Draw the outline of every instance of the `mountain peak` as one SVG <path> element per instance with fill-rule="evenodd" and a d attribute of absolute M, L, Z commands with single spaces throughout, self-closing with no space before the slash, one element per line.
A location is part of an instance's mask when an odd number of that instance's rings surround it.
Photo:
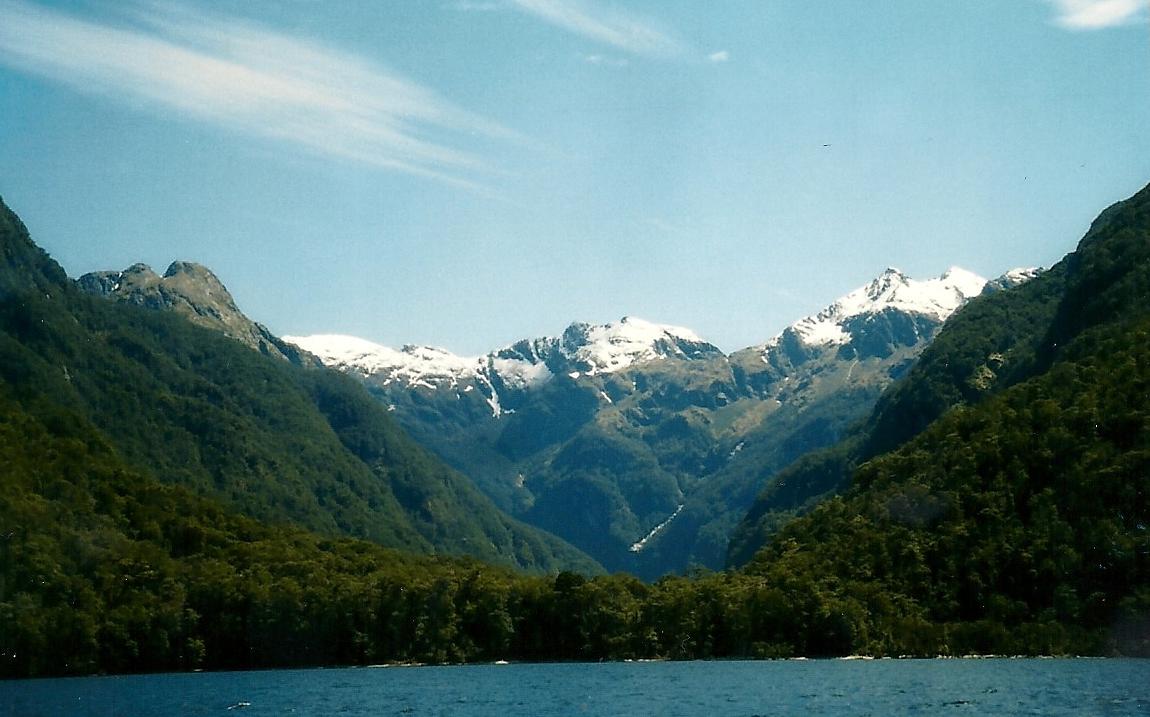
<path fill-rule="evenodd" d="M 215 283 L 220 283 L 218 279 L 213 272 L 204 265 L 193 262 L 176 260 L 172 262 L 164 273 L 163 278 L 170 278 L 182 275 L 186 275 L 200 279 L 204 279 L 209 280 Z"/>
<path fill-rule="evenodd" d="M 564 333 L 561 347 L 568 362 L 580 372 L 590 375 L 615 372 L 639 363 L 666 358 L 671 356 L 687 359 L 703 358 L 722 355 L 720 350 L 702 339 L 690 329 L 655 323 L 632 316 L 624 316 L 620 321 L 599 325 L 574 323 Z"/>
<path fill-rule="evenodd" d="M 397 350 L 355 337 L 338 335 L 286 336 L 285 340 L 319 357 L 325 365 L 360 374 L 386 386 L 394 382 L 411 387 L 434 389 L 477 390 L 491 406 L 493 416 L 499 416 L 504 410 L 501 401 L 514 393 L 546 383 L 559 374 L 575 378 L 616 372 L 644 362 L 672 358 L 691 360 L 722 356 L 722 352 L 686 328 L 653 323 L 630 315 L 617 321 L 605 324 L 572 322 L 559 337 L 524 339 L 480 357 L 462 357 L 440 348 L 408 344 Z"/>
<path fill-rule="evenodd" d="M 434 388 L 434 383 L 445 381 L 454 386 L 461 380 L 475 377 L 479 372 L 480 359 L 461 357 L 441 348 L 408 344 L 398 350 L 355 336 L 336 334 L 322 334 L 306 336 L 284 336 L 284 340 L 320 358 L 324 365 L 366 375 L 385 374 L 387 380 L 398 380 L 407 384 Z"/>
<path fill-rule="evenodd" d="M 843 344 L 849 342 L 850 336 L 843 326 L 847 320 L 863 314 L 876 314 L 889 309 L 930 317 L 940 323 L 967 301 L 980 293 L 987 282 L 984 278 L 960 267 L 952 266 L 937 278 L 926 280 L 911 279 L 898 269 L 889 267 L 872 281 L 842 297 L 816 315 L 807 317 L 792 324 L 787 330 L 797 334 L 801 342 L 809 346 Z M 764 351 L 777 344 L 782 334 L 764 346 Z"/>
<path fill-rule="evenodd" d="M 120 274 L 126 274 L 141 275 L 151 277 L 157 276 L 156 274 L 150 266 L 141 262 L 139 262 L 132 265 L 122 272 L 116 272 Z"/>
<path fill-rule="evenodd" d="M 200 264 L 186 261 L 176 261 L 171 263 L 163 275 L 158 275 L 148 264 L 136 263 L 122 271 L 103 271 L 86 274 L 75 281 L 87 293 L 154 309 L 175 311 L 193 323 L 217 331 L 261 352 L 295 362 L 305 361 L 294 350 L 284 346 L 262 326 L 252 321 L 240 311 L 229 291 L 212 271 Z"/>
<path fill-rule="evenodd" d="M 988 282 L 984 289 L 984 293 L 1012 288 L 1022 284 L 1040 275 L 1045 270 L 1041 267 L 1019 267 L 1006 272 L 1002 275 Z"/>

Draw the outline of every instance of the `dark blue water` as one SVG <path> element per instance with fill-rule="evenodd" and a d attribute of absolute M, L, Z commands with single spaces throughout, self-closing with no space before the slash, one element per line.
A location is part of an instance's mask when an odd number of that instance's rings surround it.
<path fill-rule="evenodd" d="M 1150 660 L 919 660 L 627 663 L 433 667 L 407 667 L 158 675 L 0 682 L 0 717 L 212 715 L 251 717 L 258 715 L 530 715 L 538 717 L 583 715 L 1150 715 Z"/>

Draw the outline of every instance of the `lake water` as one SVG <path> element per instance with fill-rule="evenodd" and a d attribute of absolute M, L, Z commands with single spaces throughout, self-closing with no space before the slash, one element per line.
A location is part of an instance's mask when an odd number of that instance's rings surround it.
<path fill-rule="evenodd" d="M 235 717 L 263 715 L 529 715 L 537 717 L 577 715 L 983 715 L 1150 715 L 1150 660 L 1025 659 L 988 659 L 984 660 L 821 660 L 803 661 L 481 665 L 446 667 L 403 667 L 125 676 L 0 682 L 0 717 L 225 715 Z"/>

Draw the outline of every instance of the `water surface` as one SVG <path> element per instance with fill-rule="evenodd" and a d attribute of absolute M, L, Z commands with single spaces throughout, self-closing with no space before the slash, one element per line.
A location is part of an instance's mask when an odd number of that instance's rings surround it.
<path fill-rule="evenodd" d="M 0 717 L 213 715 L 252 717 L 262 715 L 452 715 L 556 717 L 570 715 L 958 715 L 1150 715 L 1150 660 L 995 659 L 991 660 L 848 660 L 533 664 L 371 668 L 125 676 L 0 682 Z"/>

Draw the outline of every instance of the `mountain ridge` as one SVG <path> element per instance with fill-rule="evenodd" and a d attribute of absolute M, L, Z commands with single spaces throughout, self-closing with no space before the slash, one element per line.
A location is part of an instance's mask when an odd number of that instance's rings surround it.
<path fill-rule="evenodd" d="M 1145 271 L 1130 271 L 1127 265 L 1146 258 L 1147 250 L 1136 239 L 1135 218 L 1150 194 L 1150 186 L 1103 211 L 1093 222 L 1077 248 L 1045 272 L 1008 275 L 1002 281 L 1015 284 L 1009 292 L 993 285 L 954 319 L 936 341 L 930 345 L 904 379 L 894 385 L 879 398 L 865 424 L 860 424 L 842 443 L 808 455 L 767 483 L 733 534 L 728 556 L 729 565 L 742 565 L 796 512 L 806 511 L 817 499 L 847 487 L 851 476 L 867 462 L 908 442 L 953 408 L 977 404 L 1036 375 L 1049 366 L 1059 349 L 1074 337 L 1068 327 L 1081 326 L 1090 316 L 1095 320 L 1106 311 L 1128 313 L 1139 303 L 1132 298 L 1150 287 Z M 1074 276 L 1096 277 L 1085 285 L 1073 284 Z M 1127 234 L 1115 237 L 1114 225 L 1122 226 Z M 1091 245 L 1106 237 L 1097 251 Z M 1114 258 L 1121 247 L 1124 260 Z"/>
<path fill-rule="evenodd" d="M 335 334 L 285 335 L 282 339 L 314 354 L 326 365 L 367 375 L 388 374 L 391 379 L 431 389 L 446 380 L 450 389 L 461 381 L 483 375 L 490 384 L 493 375 L 517 387 L 536 385 L 559 373 L 590 375 L 616 372 L 648 361 L 674 357 L 697 360 L 757 351 L 765 355 L 783 343 L 789 332 L 807 346 L 849 343 L 849 332 L 843 329 L 849 319 L 890 309 L 927 316 L 940 323 L 964 303 L 992 284 L 1008 284 L 1022 280 L 1036 269 L 1014 269 L 990 281 L 959 267 L 951 267 L 937 278 L 914 281 L 898 269 L 889 268 L 866 285 L 844 295 L 818 313 L 799 319 L 764 343 L 727 353 L 683 327 L 653 323 L 630 315 L 605 325 L 574 321 L 559 335 L 523 339 L 480 356 L 461 356 L 439 347 L 408 344 L 397 350 L 356 336 Z M 523 369 L 524 364 L 535 368 L 535 374 Z"/>
<path fill-rule="evenodd" d="M 209 268 L 195 262 L 173 261 L 161 277 L 146 264 L 136 263 L 124 270 L 89 272 L 75 280 L 80 289 L 90 294 L 152 309 L 173 311 L 195 324 L 218 331 L 263 354 L 301 365 L 319 365 L 319 360 L 274 336 L 265 326 L 249 319 L 239 308 L 227 288 Z"/>
<path fill-rule="evenodd" d="M 732 542 L 732 567 L 751 557 L 741 572 L 804 595 L 820 594 L 832 601 L 840 647 L 875 654 L 894 640 L 923 655 L 956 650 L 980 654 L 1074 654 L 1084 648 L 1114 654 L 1150 654 L 1150 348 L 1150 187 L 1104 210 L 1075 248 L 1048 271 L 1021 286 L 991 292 L 972 302 L 947 324 L 904 379 L 888 388 L 859 432 L 783 471 L 760 497 Z M 771 524 L 770 499 L 788 490 L 801 515 Z M 818 484 L 837 495 L 811 506 L 798 506 L 804 482 Z M 806 500 L 818 498 L 807 485 Z"/>
<path fill-rule="evenodd" d="M 720 568 L 726 557 L 726 538 L 765 478 L 807 450 L 829 444 L 868 409 L 885 385 L 902 373 L 951 312 L 992 284 L 969 272 L 954 267 L 938 277 L 920 282 L 892 269 L 837 300 L 816 315 L 798 320 L 765 343 L 727 354 L 689 330 L 628 318 L 602 326 L 575 322 L 558 336 L 524 339 L 480 357 L 461 358 L 441 349 L 407 346 L 397 350 L 342 336 L 286 337 L 327 363 L 359 378 L 416 437 L 478 483 L 501 507 L 590 551 L 611 570 L 629 570 L 648 578 L 698 565 Z"/>
<path fill-rule="evenodd" d="M 538 570 L 576 569 L 597 572 L 594 562 L 561 540 L 506 516 L 465 479 L 409 438 L 359 384 L 346 376 L 264 354 L 229 337 L 220 316 L 201 310 L 211 325 L 197 325 L 179 313 L 196 309 L 184 300 L 215 278 L 194 264 L 176 263 L 169 274 L 180 291 L 170 291 L 152 272 L 136 267 L 137 278 L 148 287 L 141 302 L 89 294 L 33 242 L 26 228 L 5 205 L 0 219 L 0 285 L 0 390 L 36 419 L 50 422 L 63 410 L 96 427 L 117 459 L 150 477 L 206 496 L 233 510 L 270 523 L 293 523 L 324 535 L 364 537 L 385 546 L 427 553 L 470 554 L 498 563 Z M 225 288 L 212 283 L 213 302 L 231 303 Z"/>
<path fill-rule="evenodd" d="M 77 282 L 90 291 L 151 308 L 174 310 L 268 354 L 267 346 L 286 346 L 280 357 L 297 363 L 305 356 L 360 379 L 414 437 L 471 479 L 504 511 L 593 553 L 610 569 L 629 570 L 648 578 L 698 565 L 721 568 L 728 551 L 726 541 L 764 481 L 807 451 L 835 442 L 867 410 L 886 384 L 900 375 L 955 310 L 978 294 L 1025 280 L 1036 270 L 1013 270 L 990 282 L 956 266 L 933 279 L 915 280 L 893 267 L 814 314 L 792 323 L 769 341 L 727 355 L 689 329 L 628 317 L 604 325 L 574 322 L 558 335 L 517 341 L 480 357 L 461 357 L 439 348 L 409 345 L 396 350 L 354 337 L 331 335 L 277 339 L 241 313 L 208 268 L 177 261 L 161 279 L 145 266 L 84 276 Z"/>

